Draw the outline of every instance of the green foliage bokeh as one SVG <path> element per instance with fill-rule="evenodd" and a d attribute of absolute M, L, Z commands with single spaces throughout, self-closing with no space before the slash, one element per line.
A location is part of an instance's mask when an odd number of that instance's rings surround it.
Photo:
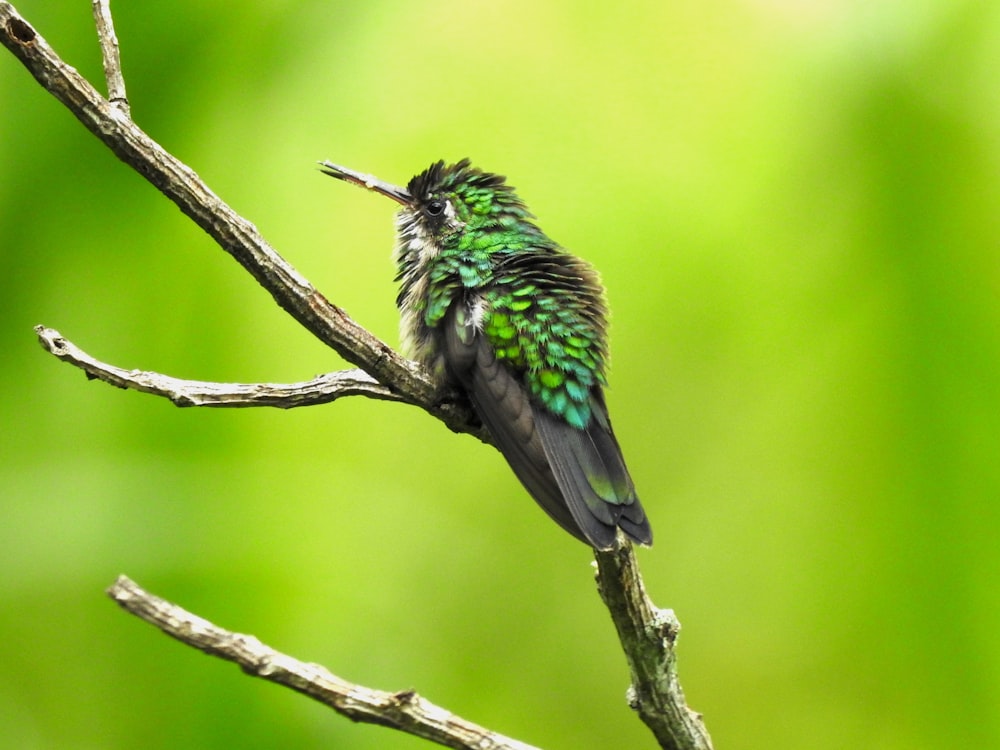
<path fill-rule="evenodd" d="M 133 115 L 145 131 L 193 168 L 329 298 L 386 340 L 395 343 L 392 204 L 321 176 L 314 163 L 325 158 L 401 183 L 437 158 L 464 158 L 509 176 L 549 234 L 602 269 L 614 314 L 610 410 L 658 539 L 640 558 L 653 599 L 681 617 L 680 679 L 721 749 L 1000 747 L 1000 596 L 1000 93 L 1000 4 L 961 0 L 632 2 L 623 4 L 406 2 L 114 3 Z M 178 409 L 162 400 L 93 383 L 39 350 L 31 326 L 44 322 L 107 362 L 209 381 L 296 381 L 342 366 L 153 188 L 114 158 L 4 52 L 0 56 L 0 384 L 0 663 L 0 736 L 13 747 L 420 747 L 416 739 L 345 721 L 306 700 L 185 649 L 119 612 L 101 593 L 119 572 L 203 615 L 371 687 L 416 690 L 465 717 L 544 748 L 654 746 L 623 700 L 628 676 L 606 613 L 593 590 L 588 551 L 542 516 L 495 452 L 407 407 L 358 399 L 298 411 Z M 17 6 L 64 58 L 103 90 L 89 3 L 21 1 Z"/>

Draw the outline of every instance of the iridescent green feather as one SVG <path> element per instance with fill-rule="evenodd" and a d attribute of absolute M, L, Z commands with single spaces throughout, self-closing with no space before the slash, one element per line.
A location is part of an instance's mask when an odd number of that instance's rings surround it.
<path fill-rule="evenodd" d="M 437 327 L 453 303 L 462 295 L 481 294 L 484 306 L 482 328 L 499 358 L 520 375 L 532 396 L 551 412 L 581 430 L 591 421 L 591 389 L 605 383 L 606 344 L 604 339 L 605 307 L 597 275 L 589 266 L 559 248 L 533 223 L 531 214 L 510 189 L 496 177 L 461 165 L 451 170 L 428 175 L 423 181 L 450 198 L 456 218 L 463 226 L 452 234 L 443 233 L 439 255 L 428 263 L 429 283 L 423 321 L 428 328 Z M 426 186 L 410 184 L 410 191 L 419 193 Z"/>
<path fill-rule="evenodd" d="M 578 429 L 584 429 L 591 420 L 591 390 L 597 384 L 604 385 L 605 347 L 599 321 L 561 300 L 560 283 L 550 274 L 533 279 L 522 274 L 507 280 L 497 279 L 497 286 L 486 294 L 488 312 L 482 329 L 499 357 L 520 374 L 530 393 L 551 412 Z"/>

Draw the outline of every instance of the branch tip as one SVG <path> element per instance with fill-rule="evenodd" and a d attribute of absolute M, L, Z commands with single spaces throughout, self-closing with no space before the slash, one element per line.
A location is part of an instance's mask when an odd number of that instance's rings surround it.
<path fill-rule="evenodd" d="M 18 17 L 13 17 L 8 20 L 7 27 L 10 34 L 15 40 L 22 44 L 26 45 L 30 44 L 35 40 L 36 34 L 33 28 L 22 19 Z"/>
<path fill-rule="evenodd" d="M 102 53 L 103 64 L 108 93 L 108 100 L 112 106 L 128 119 L 130 115 L 130 107 L 126 94 L 125 85 L 121 67 L 119 45 L 110 8 L 110 0 L 92 0 L 94 18 Z"/>

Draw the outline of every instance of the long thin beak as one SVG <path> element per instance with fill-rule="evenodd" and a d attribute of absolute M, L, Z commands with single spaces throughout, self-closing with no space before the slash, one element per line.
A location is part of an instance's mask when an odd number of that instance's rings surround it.
<path fill-rule="evenodd" d="M 406 189 L 380 180 L 371 175 L 359 172 L 334 164 L 328 161 L 321 161 L 320 166 L 323 173 L 340 180 L 363 187 L 390 198 L 404 206 L 409 205 L 412 199 L 409 193 Z"/>

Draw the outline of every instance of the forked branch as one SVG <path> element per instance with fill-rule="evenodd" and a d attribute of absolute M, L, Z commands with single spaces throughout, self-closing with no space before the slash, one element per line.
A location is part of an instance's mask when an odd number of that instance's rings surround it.
<path fill-rule="evenodd" d="M 55 356 L 110 384 L 170 398 L 177 405 L 290 407 L 330 401 L 349 394 L 416 404 L 452 428 L 490 441 L 464 403 L 449 393 L 440 393 L 429 373 L 402 357 L 328 301 L 260 236 L 254 225 L 234 212 L 187 167 L 152 140 L 131 119 L 107 0 L 92 0 L 105 62 L 109 99 L 103 97 L 55 52 L 10 3 L 0 1 L 0 40 L 39 82 L 115 154 L 154 185 L 243 266 L 295 320 L 361 370 L 349 370 L 290 385 L 202 383 L 108 365 L 86 354 L 53 330 L 40 325 L 36 330 L 43 346 Z M 230 633 L 146 593 L 124 578 L 111 589 L 112 596 L 125 608 L 193 646 L 238 663 L 253 674 L 279 682 L 321 700 L 355 719 L 388 725 L 455 748 L 529 748 L 450 715 L 411 693 L 383 693 L 348 684 L 318 666 L 304 665 L 267 647 L 252 637 Z M 599 591 L 611 614 L 633 675 L 630 702 L 653 732 L 662 747 L 680 750 L 710 750 L 712 745 L 699 715 L 687 708 L 677 677 L 674 648 L 679 626 L 671 611 L 656 609 L 645 592 L 631 545 L 624 539 L 617 550 L 596 553 Z"/>

